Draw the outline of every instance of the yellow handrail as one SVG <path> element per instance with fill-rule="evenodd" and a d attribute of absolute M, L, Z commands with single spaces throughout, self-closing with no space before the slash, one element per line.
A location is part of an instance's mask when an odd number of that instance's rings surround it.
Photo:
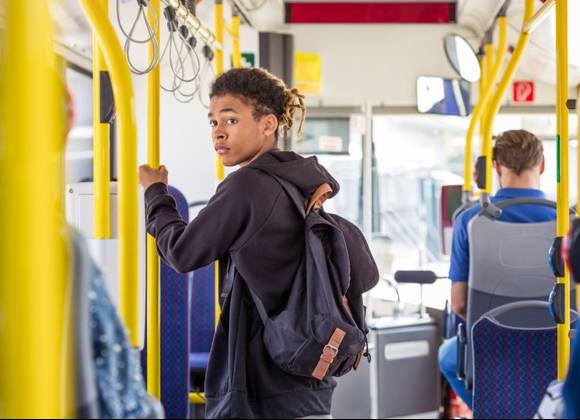
<path fill-rule="evenodd" d="M 558 207 L 557 236 L 562 238 L 567 234 L 570 222 L 569 203 L 569 126 L 567 102 L 568 98 L 568 10 L 568 0 L 556 0 L 556 47 L 557 69 L 557 102 L 558 134 L 557 138 L 558 154 L 558 197 L 557 201 Z M 564 324 L 558 324 L 558 380 L 564 380 L 568 369 L 570 354 L 570 340 L 569 336 L 570 326 L 570 276 L 566 267 L 564 277 L 557 279 L 557 283 L 564 285 L 564 297 L 565 301 L 564 312 L 565 319 Z"/>
<path fill-rule="evenodd" d="M 505 58 L 507 51 L 507 18 L 503 16 L 498 17 L 498 22 L 500 37 L 496 58 L 491 70 L 491 78 L 490 83 L 487 87 L 487 95 L 485 104 L 486 108 L 482 113 L 480 129 L 481 135 L 481 156 L 486 158 L 486 162 L 491 160 L 491 154 L 488 141 L 491 141 L 491 137 L 488 132 L 487 121 L 488 118 L 492 118 L 493 108 L 489 106 L 490 104 L 490 99 L 493 97 L 495 86 L 504 63 Z M 487 178 L 487 168 L 486 170 L 486 180 Z M 487 191 L 487 188 L 483 190 L 483 192 Z"/>
<path fill-rule="evenodd" d="M 479 59 L 480 68 L 479 93 L 478 101 L 472 113 L 468 130 L 466 137 L 464 163 L 464 174 L 463 201 L 465 202 L 469 201 L 471 197 L 473 189 L 473 169 L 472 165 L 473 153 L 473 143 L 475 127 L 481 118 L 477 118 L 476 112 L 481 113 L 477 108 L 481 108 L 480 104 L 485 93 L 486 85 L 486 72 L 487 68 L 486 63 L 487 59 L 484 52 Z"/>
<path fill-rule="evenodd" d="M 488 44 L 484 46 L 485 55 L 487 59 L 486 62 L 486 71 L 485 69 L 486 76 L 485 91 L 489 95 L 482 107 L 481 114 L 479 119 L 480 137 L 480 156 L 483 156 L 485 152 L 484 147 L 484 139 L 485 135 L 484 130 L 484 122 L 487 114 L 487 110 L 489 103 L 489 99 L 492 95 L 497 81 L 497 79 L 492 81 L 491 78 L 493 70 L 494 57 L 494 53 L 493 44 Z"/>
<path fill-rule="evenodd" d="M 551 12 L 554 8 L 556 4 L 556 0 L 547 0 L 538 10 L 528 21 L 524 23 L 523 32 L 527 33 L 531 33 L 549 16 Z"/>
<path fill-rule="evenodd" d="M 240 26 L 241 20 L 238 12 L 236 10 L 232 16 L 232 31 L 231 36 L 233 45 L 232 46 L 233 67 L 237 68 L 242 68 L 242 59 L 240 43 Z"/>
<path fill-rule="evenodd" d="M 577 135 L 576 140 L 580 143 L 580 84 L 577 87 L 576 103 L 577 123 Z M 577 171 L 578 178 L 577 191 L 577 203 L 580 202 L 580 170 Z M 577 156 L 578 168 L 580 169 L 580 144 L 579 144 L 577 148 Z M 580 207 L 578 204 L 576 207 L 576 217 L 580 218 Z M 577 293 L 577 295 L 580 299 L 580 293 Z M 580 304 L 576 307 L 580 308 Z"/>
<path fill-rule="evenodd" d="M 577 137 L 576 135 L 577 142 L 580 142 L 580 83 L 577 87 L 576 103 L 577 123 Z M 580 207 L 578 204 L 580 201 L 580 182 L 579 181 L 577 186 L 576 211 L 576 217 L 580 219 Z M 580 180 L 580 145 L 577 145 L 577 160 L 578 166 L 577 171 L 578 181 Z M 580 291 L 577 289 L 575 293 L 576 303 L 576 308 L 580 308 Z"/>
<path fill-rule="evenodd" d="M 158 399 L 161 399 L 160 370 L 160 267 L 155 238 L 147 234 L 147 388 L 149 393 Z M 148 164 L 152 167 L 157 169 L 160 165 L 160 68 L 159 63 L 148 75 Z M 158 16 L 160 16 L 161 0 L 151 0 L 150 5 Z M 153 60 L 154 54 L 153 44 L 149 44 L 149 60 Z M 150 9 L 149 18 L 152 28 L 154 24 L 154 17 Z M 156 33 L 157 43 L 160 44 L 160 31 Z"/>
<path fill-rule="evenodd" d="M 529 34 L 522 32 L 519 37 L 517 45 L 504 73 L 500 83 L 489 105 L 487 115 L 484 121 L 484 153 L 481 155 L 486 157 L 486 173 L 485 188 L 481 190 L 483 194 L 489 196 L 492 191 L 492 134 L 495 117 L 499 111 L 504 96 L 513 78 L 518 67 L 529 40 Z M 523 22 L 527 22 L 534 12 L 534 0 L 525 0 L 525 6 Z"/>
<path fill-rule="evenodd" d="M 232 17 L 232 24 L 229 33 L 232 39 L 233 45 L 232 51 L 234 67 L 241 67 L 242 63 L 241 57 L 240 40 L 240 16 L 235 10 Z M 215 0 L 214 7 L 215 37 L 217 43 L 223 46 L 224 40 L 225 30 L 227 26 L 224 21 L 224 9 L 223 0 Z M 215 324 L 217 327 L 221 313 L 219 302 L 219 261 L 215 262 L 214 294 L 215 316 Z M 222 49 L 215 50 L 216 76 L 218 77 L 223 74 L 225 70 L 224 53 Z M 224 166 L 219 156 L 217 154 L 215 159 L 216 173 L 216 178 L 217 182 L 221 182 L 225 176 Z"/>
<path fill-rule="evenodd" d="M 480 92 L 484 91 L 472 113 L 466 139 L 466 152 L 464 168 L 464 193 L 469 194 L 472 190 L 472 164 L 471 160 L 473 145 L 473 139 L 477 123 L 481 121 L 482 128 L 488 102 L 502 67 L 507 49 L 507 19 L 504 17 L 499 17 L 499 39 L 496 60 L 494 64 L 493 59 L 493 44 L 485 44 L 485 56 L 480 62 L 482 70 L 483 80 L 480 84 Z M 483 140 L 482 142 L 482 151 L 483 149 Z"/>
<path fill-rule="evenodd" d="M 93 185 L 94 191 L 94 239 L 108 239 L 111 237 L 110 224 L 110 124 L 101 122 L 101 73 L 107 71 L 105 60 L 96 35 L 94 33 L 93 38 L 93 127 L 94 134 L 93 149 L 94 154 L 93 175 L 94 181 Z M 99 0 L 104 11 L 108 12 L 108 0 Z"/>
<path fill-rule="evenodd" d="M 487 64 L 486 62 L 487 58 L 483 49 L 482 48 L 482 53 L 480 58 L 479 59 L 480 69 L 481 77 L 480 75 L 479 88 L 479 101 L 482 98 L 486 88 L 487 78 L 487 74 L 486 72 L 487 68 Z"/>
<path fill-rule="evenodd" d="M 224 23 L 223 0 L 215 0 L 214 7 L 215 36 L 218 43 L 224 46 Z M 219 260 L 214 263 L 214 269 L 215 273 L 214 278 L 214 312 L 216 329 L 221 315 L 221 309 L 219 303 L 219 280 L 220 276 L 219 271 Z M 224 54 L 222 50 L 217 50 L 215 53 L 216 76 L 219 77 L 224 71 Z M 215 158 L 216 172 L 216 178 L 217 182 L 221 182 L 225 176 L 224 166 L 219 156 L 216 154 Z"/>
<path fill-rule="evenodd" d="M 189 396 L 189 403 L 193 405 L 204 405 L 206 402 L 204 393 L 190 393 Z"/>
<path fill-rule="evenodd" d="M 119 249 L 120 313 L 129 331 L 130 340 L 133 346 L 140 347 L 138 329 L 139 321 L 138 298 L 139 294 L 138 275 L 138 193 L 137 170 L 137 144 L 133 88 L 130 72 L 127 66 L 123 52 L 114 29 L 100 4 L 92 0 L 81 0 L 89 21 L 95 30 L 99 43 L 102 47 L 105 59 L 110 72 L 118 118 L 119 133 L 118 137 L 120 154 L 119 159 L 120 166 L 119 177 Z"/>
<path fill-rule="evenodd" d="M 215 31 L 215 36 L 218 43 L 224 46 L 224 23 L 223 0 L 215 0 L 214 9 Z M 224 52 L 221 50 L 216 50 L 215 53 L 216 76 L 220 76 L 224 71 Z M 225 175 L 224 171 L 224 167 L 222 162 L 218 155 L 216 155 L 216 178 L 218 182 L 223 180 Z"/>
<path fill-rule="evenodd" d="M 65 133 L 63 107 L 65 103 L 63 86 L 58 81 L 58 71 L 54 53 L 52 30 L 47 1 L 4 0 L 5 23 L 0 64 L 0 228 L 2 235 L 0 242 L 0 418 L 59 418 L 72 415 L 67 410 L 73 401 L 67 385 L 68 358 L 62 356 L 71 352 L 64 340 L 70 332 L 65 329 L 65 306 L 68 282 L 67 277 L 67 245 L 64 210 L 62 199 L 64 190 L 62 165 Z"/>

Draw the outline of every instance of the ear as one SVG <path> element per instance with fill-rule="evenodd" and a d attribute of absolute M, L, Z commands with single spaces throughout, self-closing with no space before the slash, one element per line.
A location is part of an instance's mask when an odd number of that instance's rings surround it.
<path fill-rule="evenodd" d="M 542 162 L 540 166 L 540 175 L 543 175 L 545 171 L 545 156 L 542 160 Z"/>
<path fill-rule="evenodd" d="M 277 132 L 279 124 L 277 119 L 275 115 L 273 114 L 269 114 L 265 116 L 264 115 L 262 122 L 262 131 L 265 136 L 269 136 L 273 135 Z"/>
<path fill-rule="evenodd" d="M 502 168 L 500 164 L 496 161 L 493 161 L 493 164 L 497 174 L 500 178 L 502 175 Z"/>

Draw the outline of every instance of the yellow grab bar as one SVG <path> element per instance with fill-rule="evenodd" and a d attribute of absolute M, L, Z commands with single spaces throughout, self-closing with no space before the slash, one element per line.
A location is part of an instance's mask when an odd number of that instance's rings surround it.
<path fill-rule="evenodd" d="M 218 43 L 224 46 L 224 23 L 223 0 L 215 0 L 214 7 L 215 36 Z M 221 313 L 221 309 L 219 303 L 219 261 L 215 261 L 214 292 L 214 303 L 215 309 L 214 314 L 216 327 L 217 327 Z M 222 50 L 217 50 L 215 53 L 216 76 L 219 77 L 224 71 L 224 54 Z M 217 154 L 215 158 L 216 166 L 216 178 L 217 182 L 221 182 L 225 176 L 224 165 Z"/>
<path fill-rule="evenodd" d="M 471 159 L 473 147 L 473 139 L 477 123 L 481 121 L 482 128 L 485 117 L 484 111 L 485 111 L 494 86 L 500 73 L 507 49 L 507 19 L 503 16 L 499 18 L 499 38 L 497 54 L 495 64 L 493 61 L 493 44 L 485 44 L 485 56 L 480 62 L 482 70 L 483 80 L 480 84 L 480 92 L 483 91 L 479 100 L 473 111 L 468 129 L 466 140 L 466 152 L 464 168 L 464 191 L 467 196 L 472 190 L 472 171 L 473 171 Z M 483 140 L 482 142 L 482 151 L 483 149 Z"/>
<path fill-rule="evenodd" d="M 486 63 L 486 77 L 485 92 L 489 95 L 486 99 L 485 103 L 482 107 L 481 114 L 479 119 L 480 127 L 480 156 L 483 156 L 485 152 L 484 145 L 485 130 L 485 126 L 484 122 L 487 114 L 487 110 L 489 103 L 489 99 L 492 95 L 496 86 L 497 80 L 491 80 L 492 74 L 493 74 L 494 52 L 493 44 L 488 44 L 484 46 L 484 50 L 487 58 Z"/>
<path fill-rule="evenodd" d="M 464 175 L 463 198 L 463 202 L 466 203 L 471 199 L 473 188 L 473 165 L 472 161 L 473 157 L 473 143 L 475 128 L 478 123 L 480 123 L 482 111 L 477 109 L 478 107 L 481 109 L 480 103 L 485 94 L 487 78 L 487 58 L 482 48 L 480 52 L 479 63 L 480 67 L 479 94 L 478 102 L 473 110 L 468 131 L 466 136 L 466 140 L 464 162 Z M 477 111 L 480 115 L 480 117 L 474 119 L 474 115 Z"/>
<path fill-rule="evenodd" d="M 507 18 L 501 15 L 498 19 L 499 32 L 500 36 L 497 54 L 493 65 L 490 70 L 491 71 L 490 82 L 487 86 L 485 108 L 482 113 L 480 130 L 481 134 L 481 156 L 486 158 L 486 162 L 491 159 L 491 155 L 488 143 L 488 141 L 491 141 L 491 136 L 488 132 L 487 119 L 492 117 L 493 109 L 490 105 L 490 100 L 493 96 L 498 78 L 504 63 L 505 58 L 507 51 Z M 486 187 L 483 191 L 487 191 L 488 185 L 486 182 Z M 486 180 L 487 178 L 487 168 L 486 170 Z"/>
<path fill-rule="evenodd" d="M 563 238 L 568 232 L 570 222 L 569 201 L 569 126 L 567 102 L 568 98 L 568 15 L 568 0 L 556 0 L 556 48 L 557 70 L 557 91 L 558 133 L 557 137 L 558 157 L 557 179 L 558 185 L 558 207 L 557 236 Z M 565 313 L 564 324 L 558 324 L 558 380 L 564 380 L 568 369 L 570 354 L 570 340 L 569 336 L 570 326 L 570 275 L 566 267 L 564 277 L 558 278 L 556 283 L 564 285 Z"/>
<path fill-rule="evenodd" d="M 160 371 L 160 267 L 155 238 L 148 234 L 147 239 L 147 391 L 157 399 L 161 399 Z M 159 63 L 148 75 L 148 164 L 152 167 L 157 169 L 160 165 L 160 68 Z M 161 0 L 151 0 L 150 4 L 157 16 L 160 16 Z M 149 60 L 153 60 L 155 52 L 150 42 L 149 49 Z M 154 25 L 154 17 L 150 9 L 148 18 L 153 28 Z M 156 35 L 157 43 L 161 43 L 159 30 Z"/>
<path fill-rule="evenodd" d="M 550 14 L 556 5 L 556 0 L 547 0 L 538 10 L 523 26 L 523 32 L 528 33 L 532 33 Z"/>
<path fill-rule="evenodd" d="M 481 100 L 486 89 L 487 83 L 487 58 L 485 54 L 485 49 L 481 48 L 483 49 L 480 49 L 481 55 L 479 60 L 481 72 L 481 75 L 479 85 L 479 89 L 480 95 L 479 100 Z"/>
<path fill-rule="evenodd" d="M 580 144 L 580 83 L 577 87 L 576 103 L 577 123 L 577 135 L 576 139 Z M 580 170 L 578 170 L 577 174 L 578 178 L 577 193 L 577 203 L 580 202 Z M 577 156 L 578 168 L 580 169 L 580 145 L 578 145 L 577 150 Z M 578 204 L 576 207 L 576 217 L 580 218 L 580 207 Z M 578 293 L 579 298 L 580 297 L 580 293 Z M 576 307 L 580 307 L 580 305 Z"/>
<path fill-rule="evenodd" d="M 93 182 L 94 194 L 94 239 L 108 239 L 111 237 L 110 224 L 110 124 L 101 122 L 101 72 L 107 72 L 105 60 L 96 35 L 94 33 L 93 38 L 93 128 L 94 135 L 93 148 L 94 157 L 93 172 L 94 184 Z M 108 0 L 99 0 L 102 6 L 104 11 L 108 12 Z"/>
<path fill-rule="evenodd" d="M 578 166 L 577 170 L 578 180 L 578 186 L 576 204 L 576 217 L 580 219 L 580 207 L 578 204 L 580 200 L 580 145 L 577 145 L 577 160 Z M 580 142 L 580 83 L 577 87 L 576 103 L 577 121 L 577 137 L 576 135 L 577 142 Z M 580 309 L 580 291 L 576 290 L 576 307 Z"/>
<path fill-rule="evenodd" d="M 514 76 L 520 62 L 529 40 L 529 34 L 521 32 L 519 37 L 517 45 L 504 73 L 500 83 L 489 105 L 487 115 L 484 121 L 484 153 L 481 155 L 486 157 L 486 174 L 485 187 L 481 192 L 485 194 L 490 195 L 492 191 L 492 134 L 495 117 L 499 111 L 504 96 Z M 524 23 L 529 20 L 534 11 L 534 0 L 525 0 L 525 7 L 523 19 Z"/>
<path fill-rule="evenodd" d="M 232 26 L 231 24 L 232 30 L 231 36 L 233 44 L 232 47 L 233 67 L 237 68 L 242 68 L 242 59 L 240 43 L 240 18 L 239 14 L 236 9 L 232 16 Z"/>
<path fill-rule="evenodd" d="M 67 382 L 70 360 L 70 350 L 65 342 L 70 333 L 64 326 L 70 322 L 65 313 L 68 284 L 67 254 L 68 244 L 62 199 L 64 191 L 62 164 L 64 157 L 65 132 L 63 107 L 66 102 L 54 52 L 52 29 L 47 1 L 4 0 L 3 5 L 4 29 L 0 34 L 3 39 L 0 63 L 0 228 L 2 235 L 0 242 L 0 418 L 60 418 L 75 415 L 68 411 L 73 401 Z"/>
<path fill-rule="evenodd" d="M 223 0 L 215 0 L 214 10 L 215 30 L 216 41 L 222 45 L 224 44 L 224 25 Z M 215 53 L 216 76 L 219 77 L 224 71 L 224 52 L 221 50 L 216 50 Z M 224 167 L 222 162 L 218 155 L 216 155 L 216 178 L 218 182 L 224 180 Z"/>
<path fill-rule="evenodd" d="M 205 398 L 205 394 L 203 393 L 190 393 L 189 396 L 189 400 L 190 404 L 197 405 L 204 405 L 206 401 Z"/>
<path fill-rule="evenodd" d="M 119 161 L 120 165 L 119 178 L 119 241 L 120 291 L 120 314 L 128 330 L 132 346 L 140 347 L 138 331 L 139 320 L 138 299 L 139 294 L 138 275 L 139 266 L 138 261 L 138 191 L 137 168 L 137 144 L 133 88 L 130 72 L 126 64 L 125 57 L 114 29 L 101 5 L 93 0 L 81 0 L 89 21 L 93 27 L 103 51 L 106 62 L 109 69 L 113 87 L 115 104 L 118 116 L 119 136 Z"/>

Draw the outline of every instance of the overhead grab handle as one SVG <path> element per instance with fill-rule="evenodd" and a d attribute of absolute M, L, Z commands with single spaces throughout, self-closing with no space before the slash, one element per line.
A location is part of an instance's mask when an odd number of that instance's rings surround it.
<path fill-rule="evenodd" d="M 223 48 L 222 43 L 218 41 L 215 35 L 201 23 L 198 18 L 191 13 L 187 7 L 182 4 L 179 0 L 161 0 L 165 5 L 174 9 L 178 18 L 180 18 L 192 33 L 198 33 L 201 40 L 215 50 L 222 50 Z"/>

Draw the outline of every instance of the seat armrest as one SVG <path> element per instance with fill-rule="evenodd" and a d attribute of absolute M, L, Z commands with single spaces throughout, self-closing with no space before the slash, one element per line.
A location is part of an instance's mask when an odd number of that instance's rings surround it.
<path fill-rule="evenodd" d="M 465 323 L 460 323 L 457 328 L 457 377 L 461 380 L 465 380 L 466 376 L 465 369 L 465 363 L 467 344 L 467 337 Z"/>

